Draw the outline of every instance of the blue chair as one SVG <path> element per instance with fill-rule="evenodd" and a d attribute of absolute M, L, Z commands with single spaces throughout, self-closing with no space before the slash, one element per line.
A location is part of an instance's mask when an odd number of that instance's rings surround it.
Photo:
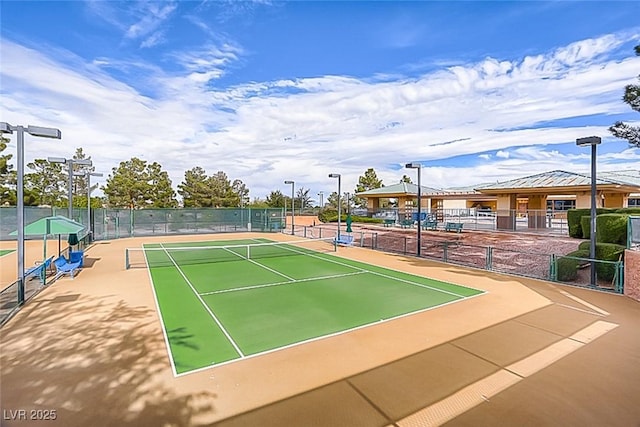
<path fill-rule="evenodd" d="M 79 262 L 80 264 L 80 268 L 84 267 L 83 266 L 84 251 L 71 251 L 70 249 L 69 254 L 69 261 L 70 263 L 74 263 Z"/>
<path fill-rule="evenodd" d="M 73 280 L 75 271 L 81 266 L 79 262 L 71 262 L 67 261 L 64 257 L 59 257 L 53 262 L 56 269 L 56 274 L 54 280 L 61 276 L 65 274 L 69 274 Z"/>
<path fill-rule="evenodd" d="M 43 262 L 38 262 L 33 266 L 27 269 L 24 274 L 25 279 L 38 277 L 42 283 L 46 275 L 47 270 L 51 268 L 51 264 L 54 257 L 50 257 Z"/>

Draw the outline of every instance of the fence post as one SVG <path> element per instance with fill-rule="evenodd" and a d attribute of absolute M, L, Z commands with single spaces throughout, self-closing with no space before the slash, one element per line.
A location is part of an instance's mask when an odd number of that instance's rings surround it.
<path fill-rule="evenodd" d="M 557 280 L 557 263 L 556 256 L 555 254 L 551 254 L 550 260 L 549 271 L 550 280 L 556 282 Z"/>
<path fill-rule="evenodd" d="M 448 242 L 444 242 L 443 245 L 443 262 L 448 262 Z"/>
<path fill-rule="evenodd" d="M 490 246 L 488 246 L 486 252 L 486 267 L 485 265 L 486 270 L 492 270 L 492 260 L 493 248 Z"/>

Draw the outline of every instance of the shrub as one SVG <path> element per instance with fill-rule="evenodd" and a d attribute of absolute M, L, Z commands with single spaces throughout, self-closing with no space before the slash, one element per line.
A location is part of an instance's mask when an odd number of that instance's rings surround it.
<path fill-rule="evenodd" d="M 606 214 L 598 215 L 596 219 L 597 230 L 596 237 L 597 242 L 608 243 L 613 243 L 621 245 L 626 245 L 627 235 L 627 231 L 628 215 L 622 214 L 614 213 L 612 214 Z"/>
<path fill-rule="evenodd" d="M 579 258 L 589 258 L 589 250 L 583 250 L 579 249 L 568 254 L 564 257 L 557 258 L 557 280 L 565 282 L 572 281 L 577 277 L 577 272 L 579 264 L 582 262 Z"/>
<path fill-rule="evenodd" d="M 596 259 L 598 260 L 615 262 L 619 261 L 624 253 L 626 246 L 609 243 L 596 243 Z M 596 271 L 599 279 L 608 281 L 612 281 L 615 275 L 615 264 L 610 263 L 598 262 L 596 265 Z M 582 242 L 579 246 L 579 250 L 586 250 L 588 255 L 590 252 L 590 242 Z"/>
<path fill-rule="evenodd" d="M 581 217 L 590 215 L 590 209 L 571 209 L 567 211 L 567 221 L 569 229 L 569 236 L 576 238 L 583 238 L 583 232 L 581 226 Z"/>
<path fill-rule="evenodd" d="M 333 209 L 324 209 L 318 214 L 318 218 L 323 222 L 337 222 L 338 216 L 337 210 Z M 352 215 L 351 218 L 354 223 L 381 223 L 384 221 L 379 218 L 373 218 L 361 216 L 356 216 Z M 341 211 L 341 221 L 346 223 L 347 214 Z"/>
<path fill-rule="evenodd" d="M 588 216 L 583 216 L 580 218 L 580 222 L 582 233 L 582 238 L 586 239 L 590 239 L 591 220 L 590 215 Z"/>
<path fill-rule="evenodd" d="M 582 228 L 582 217 L 585 216 L 590 217 L 590 208 L 586 209 L 582 208 L 580 209 L 571 209 L 567 211 L 567 220 L 569 231 L 569 236 L 576 238 L 589 238 L 589 234 Z M 596 216 L 603 214 L 610 213 L 618 213 L 619 209 L 601 208 L 596 208 Z M 587 224 L 590 225 L 589 221 Z"/>

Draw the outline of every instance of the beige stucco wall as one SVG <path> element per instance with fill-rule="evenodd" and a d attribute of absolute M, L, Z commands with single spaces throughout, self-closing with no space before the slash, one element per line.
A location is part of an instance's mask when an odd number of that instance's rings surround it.
<path fill-rule="evenodd" d="M 604 203 L 604 207 L 609 208 L 622 208 L 628 206 L 628 194 L 620 193 L 605 193 Z"/>
<path fill-rule="evenodd" d="M 625 253 L 624 280 L 624 294 L 636 300 L 640 301 L 640 251 L 636 251 L 626 250 Z"/>

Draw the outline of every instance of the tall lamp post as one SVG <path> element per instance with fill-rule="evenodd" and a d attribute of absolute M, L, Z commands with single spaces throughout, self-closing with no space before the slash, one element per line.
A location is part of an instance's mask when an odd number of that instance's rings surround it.
<path fill-rule="evenodd" d="M 291 235 L 294 235 L 294 223 L 295 209 L 294 194 L 294 190 L 295 182 L 291 180 L 287 180 L 283 182 L 285 183 L 283 184 L 290 184 L 291 186 L 291 211 L 292 215 L 291 226 L 292 226 Z"/>
<path fill-rule="evenodd" d="M 597 284 L 597 280 L 595 259 L 596 247 L 596 193 L 597 189 L 596 182 L 596 159 L 597 147 L 601 142 L 601 138 L 597 136 L 590 136 L 576 139 L 576 144 L 581 147 L 591 146 L 591 201 L 590 224 L 590 257 L 591 261 L 590 265 L 591 271 L 591 285 L 595 287 Z"/>
<path fill-rule="evenodd" d="M 16 131 L 17 137 L 17 186 L 16 190 L 17 194 L 17 246 L 18 302 L 19 305 L 23 304 L 25 299 L 24 290 L 24 131 L 33 136 L 56 139 L 61 139 L 61 133 L 60 129 L 28 125 L 26 128 L 21 125 L 13 126 L 6 122 L 0 122 L 0 134 L 11 134 Z"/>
<path fill-rule="evenodd" d="M 73 215 L 73 205 L 72 201 L 73 197 L 73 166 L 75 165 L 92 166 L 92 161 L 88 159 L 69 159 L 57 157 L 48 157 L 48 161 L 52 163 L 57 163 L 66 164 L 68 169 L 68 219 L 73 220 L 72 213 Z"/>
<path fill-rule="evenodd" d="M 321 191 L 318 193 L 319 199 L 319 208 L 322 209 L 323 207 L 323 191 Z"/>
<path fill-rule="evenodd" d="M 92 236 L 91 217 L 91 213 L 90 198 L 92 189 L 91 188 L 91 176 L 98 177 L 102 177 L 103 175 L 102 173 L 92 172 L 85 172 L 78 175 L 81 176 L 86 176 L 87 180 L 87 233 L 89 236 L 89 240 L 93 240 Z"/>
<path fill-rule="evenodd" d="M 417 241 L 417 256 L 420 257 L 421 255 L 421 165 L 418 163 L 408 163 L 404 166 L 409 169 L 417 169 L 417 182 L 418 188 L 417 192 L 418 204 L 418 218 Z"/>
<path fill-rule="evenodd" d="M 332 173 L 327 176 L 330 178 L 337 178 L 338 182 L 338 190 L 337 194 L 338 198 L 337 202 L 338 204 L 338 218 L 337 227 L 338 225 L 337 232 L 337 240 L 340 240 L 341 215 L 341 174 L 333 173 Z"/>

